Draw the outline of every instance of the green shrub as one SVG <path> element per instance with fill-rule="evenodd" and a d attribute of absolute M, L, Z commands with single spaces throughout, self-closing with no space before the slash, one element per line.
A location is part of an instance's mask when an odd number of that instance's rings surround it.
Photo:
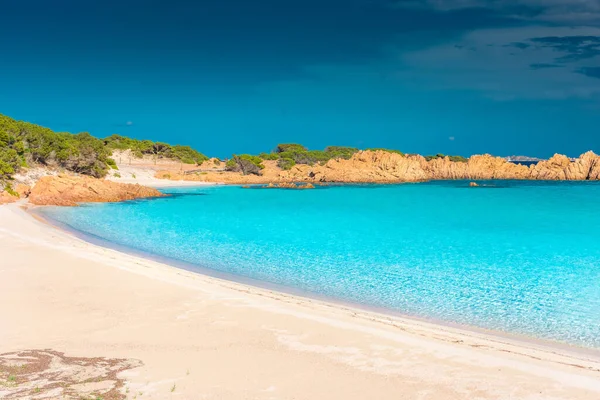
<path fill-rule="evenodd" d="M 468 162 L 468 158 L 462 157 L 464 156 L 449 156 L 450 161 L 457 162 Z"/>
<path fill-rule="evenodd" d="M 237 161 L 233 157 L 226 162 L 226 166 L 225 164 L 227 170 L 231 170 L 237 166 Z M 235 155 L 233 156 L 235 157 Z"/>
<path fill-rule="evenodd" d="M 230 171 L 236 172 L 240 172 L 244 175 L 254 174 L 256 175 L 260 175 L 263 168 L 264 170 L 264 166 L 260 157 L 247 154 L 243 154 L 238 156 L 234 155 L 226 164 L 226 169 Z"/>
<path fill-rule="evenodd" d="M 281 156 L 277 153 L 264 153 L 264 152 L 259 154 L 259 157 L 264 160 L 278 160 L 280 157 Z"/>
<path fill-rule="evenodd" d="M 85 132 L 74 135 L 68 134 L 60 134 L 63 138 L 63 143 L 58 145 L 61 150 L 56 153 L 56 156 L 62 166 L 72 171 L 99 178 L 105 176 L 107 171 L 107 161 L 109 157 L 109 152 L 100 140 Z"/>
<path fill-rule="evenodd" d="M 260 157 L 247 154 L 243 154 L 239 156 L 240 159 L 249 161 L 250 162 L 256 166 L 261 169 L 265 168 Z"/>
<path fill-rule="evenodd" d="M 305 164 L 312 165 L 317 160 L 312 153 L 315 153 L 313 152 L 305 151 L 287 151 L 279 153 L 279 159 L 288 159 L 293 160 L 297 164 Z"/>
<path fill-rule="evenodd" d="M 290 170 L 296 163 L 293 159 L 285 158 L 280 158 L 277 163 L 277 166 L 282 169 L 285 170 Z"/>
<path fill-rule="evenodd" d="M 20 197 L 18 193 L 12 188 L 12 185 L 8 184 L 6 184 L 4 188 L 5 191 L 12 196 L 16 197 Z"/>
<path fill-rule="evenodd" d="M 348 159 L 354 154 L 359 151 L 356 147 L 330 146 L 322 150 L 308 150 L 304 145 L 293 144 L 278 144 L 273 153 L 260 153 L 258 157 L 264 160 L 279 160 L 278 165 L 282 168 L 287 169 L 296 164 L 300 164 L 313 165 L 317 163 L 323 164 L 332 159 L 337 159 L 341 158 Z M 288 161 L 279 161 L 283 159 L 293 161 L 293 164 Z"/>
<path fill-rule="evenodd" d="M 209 158 L 189 146 L 177 145 L 172 146 L 166 143 L 160 142 L 154 142 L 147 140 L 141 140 L 133 139 L 114 134 L 108 137 L 103 140 L 104 145 L 110 150 L 131 150 L 135 157 L 141 158 L 145 155 L 152 155 L 158 158 L 166 158 L 175 159 L 187 164 L 200 164 Z"/>
<path fill-rule="evenodd" d="M 457 162 L 467 162 L 468 160 L 469 159 L 462 156 L 447 156 L 441 153 L 437 153 L 439 154 L 433 155 L 425 156 L 425 159 L 428 161 L 440 158 L 443 158 L 448 157 L 450 161 Z"/>
<path fill-rule="evenodd" d="M 22 121 L 18 121 L 0 114 L 0 179 L 5 179 L 31 162 L 38 164 L 63 167 L 69 170 L 97 177 L 101 177 L 105 175 L 108 168 L 107 161 L 109 151 L 105 148 L 103 142 L 86 133 L 74 134 L 64 133 L 57 133 L 47 128 Z"/>
<path fill-rule="evenodd" d="M 111 169 L 117 170 L 119 169 L 114 159 L 110 158 L 107 158 L 107 163 Z"/>
<path fill-rule="evenodd" d="M 382 151 L 391 153 L 395 153 L 403 156 L 405 155 L 404 153 L 398 150 L 382 148 L 369 148 L 365 150 L 376 151 Z"/>
<path fill-rule="evenodd" d="M 352 155 L 359 151 L 357 148 L 350 147 L 336 146 L 329 146 L 325 148 L 325 153 L 329 154 L 331 159 L 335 159 L 339 158 L 348 159 L 352 157 Z"/>
<path fill-rule="evenodd" d="M 351 147 L 331 146 L 328 147 L 324 150 L 306 150 L 306 148 L 300 145 L 289 145 L 278 145 L 278 153 L 275 154 L 281 159 L 288 159 L 293 160 L 295 164 L 303 164 L 312 165 L 316 163 L 325 163 L 332 159 L 337 159 L 341 158 L 348 159 L 359 150 Z"/>
<path fill-rule="evenodd" d="M 109 168 L 118 170 L 116 162 L 109 157 L 113 150 L 130 150 L 134 156 L 139 157 L 146 155 L 152 155 L 158 158 L 168 158 L 191 164 L 199 164 L 209 159 L 206 156 L 188 146 L 177 145 L 173 146 L 165 143 L 133 139 L 116 134 L 100 140 L 87 133 L 72 134 L 61 132 L 55 132 L 49 129 L 38 125 L 16 120 L 0 114 L 0 181 L 5 181 L 21 168 L 33 164 L 61 167 L 71 171 L 95 177 L 104 177 Z"/>
<path fill-rule="evenodd" d="M 318 162 L 326 162 L 333 158 L 335 158 L 333 153 L 329 153 L 324 151 L 318 150 L 311 150 L 307 152 L 307 155 L 309 162 L 302 162 L 311 165 Z"/>
<path fill-rule="evenodd" d="M 23 161 L 22 159 L 15 150 L 6 146 L 2 146 L 4 147 L 0 147 L 0 179 L 3 180 L 8 178 L 18 170 L 20 166 Z"/>
<path fill-rule="evenodd" d="M 305 152 L 309 149 L 299 144 L 278 144 L 275 150 L 276 153 L 291 152 Z"/>
<path fill-rule="evenodd" d="M 165 157 L 170 158 L 177 159 L 186 164 L 201 164 L 209 159 L 205 155 L 193 149 L 189 146 L 176 145 L 171 147 L 168 151 L 165 151 Z"/>

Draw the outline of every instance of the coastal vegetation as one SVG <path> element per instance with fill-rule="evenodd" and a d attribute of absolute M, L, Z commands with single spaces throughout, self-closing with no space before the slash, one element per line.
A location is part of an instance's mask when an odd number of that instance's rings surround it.
<path fill-rule="evenodd" d="M 98 178 L 103 177 L 112 169 L 112 176 L 119 176 L 117 163 L 111 157 L 114 151 L 129 151 L 135 157 L 176 160 L 182 163 L 199 165 L 210 159 L 191 147 L 131 138 L 116 134 L 100 139 L 96 138 L 85 132 L 76 134 L 57 132 L 41 126 L 13 119 L 0 114 L 0 182 L 9 182 L 12 176 L 23 167 L 42 166 L 62 169 Z M 321 150 L 313 150 L 299 143 L 280 143 L 270 152 L 257 155 L 246 154 L 234 155 L 226 161 L 225 170 L 246 175 L 262 175 L 268 161 L 275 161 L 268 165 L 284 171 L 290 171 L 297 165 L 325 165 L 329 160 L 349 159 L 359 151 L 357 147 L 339 146 L 329 146 Z M 442 153 L 425 157 L 428 161 L 448 157 L 451 162 L 467 162 L 463 156 L 447 156 Z M 404 152 L 394 149 L 376 148 L 369 148 L 365 150 L 393 153 L 404 157 Z M 213 159 L 214 165 L 220 165 L 219 159 Z"/>
<path fill-rule="evenodd" d="M 398 154 L 403 156 L 406 155 L 402 152 L 398 150 L 382 148 L 368 148 L 365 150 L 374 151 L 381 151 Z"/>
<path fill-rule="evenodd" d="M 240 172 L 244 175 L 251 175 L 249 174 L 259 175 L 261 170 L 265 168 L 260 157 L 247 154 L 237 155 L 234 154 L 232 158 L 226 162 L 226 170 L 234 172 Z"/>
<path fill-rule="evenodd" d="M 360 150 L 353 147 L 329 146 L 322 150 L 308 150 L 305 146 L 298 144 L 278 144 L 273 152 L 269 153 L 262 153 L 258 156 L 264 160 L 277 160 L 281 169 L 289 169 L 296 164 L 305 164 L 312 165 L 318 163 L 325 163 L 330 160 L 339 158 L 348 159 L 354 154 Z"/>
<path fill-rule="evenodd" d="M 226 163 L 226 170 L 237 172 L 241 172 L 245 175 L 252 174 L 259 175 L 264 166 L 263 161 L 277 161 L 277 166 L 284 170 L 289 170 L 297 164 L 313 165 L 318 163 L 323 164 L 332 159 L 347 159 L 360 150 L 353 147 L 331 146 L 327 147 L 323 150 L 310 150 L 306 147 L 300 144 L 292 143 L 286 144 L 278 144 L 271 153 L 261 153 L 257 156 L 247 154 L 239 155 L 233 155 L 231 159 Z"/>
<path fill-rule="evenodd" d="M 61 167 L 79 173 L 96 177 L 101 177 L 105 175 L 108 168 L 109 151 L 100 140 L 87 133 L 72 134 L 66 133 L 57 133 L 47 128 L 22 121 L 18 121 L 0 114 L 0 180 L 9 178 L 22 167 L 32 164 L 37 164 L 55 167 Z"/>
<path fill-rule="evenodd" d="M 349 159 L 356 153 L 360 151 L 359 148 L 342 146 L 329 146 L 322 150 L 310 150 L 306 147 L 300 144 L 294 143 L 285 143 L 283 144 L 278 144 L 272 152 L 268 153 L 263 152 L 254 158 L 251 158 L 255 156 L 244 155 L 249 162 L 251 159 L 255 166 L 259 166 L 262 161 L 277 161 L 277 167 L 285 171 L 292 169 L 297 164 L 305 165 L 326 164 L 329 160 L 342 159 Z M 232 171 L 241 171 L 240 161 L 234 155 L 227 165 L 227 170 Z M 404 153 L 398 150 L 379 148 L 370 148 L 365 150 L 377 151 L 381 151 L 398 154 L 404 156 Z M 257 168 L 251 168 L 253 174 L 260 174 L 261 167 Z"/>
<path fill-rule="evenodd" d="M 295 160 L 294 160 L 290 158 L 280 158 L 279 160 L 278 158 L 277 165 L 278 167 L 284 170 L 289 170 L 296 164 Z"/>
<path fill-rule="evenodd" d="M 261 171 L 264 167 L 263 161 L 276 161 L 277 167 L 285 171 L 291 170 L 296 165 L 314 165 L 316 164 L 325 165 L 328 161 L 338 159 L 349 159 L 360 150 L 354 147 L 338 146 L 329 146 L 322 150 L 310 150 L 303 145 L 295 143 L 283 143 L 277 145 L 271 153 L 262 152 L 257 156 L 247 154 L 239 155 L 233 155 L 231 159 L 226 163 L 226 170 L 236 172 L 240 172 L 245 175 L 253 174 L 260 175 Z M 382 151 L 397 154 L 404 156 L 404 153 L 398 150 L 379 148 L 370 148 L 371 151 Z"/>
<path fill-rule="evenodd" d="M 118 169 L 115 161 L 110 158 L 113 150 L 130 150 L 137 156 L 151 155 L 157 158 L 165 158 L 174 159 L 189 164 L 200 164 L 209 158 L 188 146 L 176 145 L 129 138 L 119 135 L 112 135 L 102 140 L 94 137 L 86 132 L 74 134 L 63 132 L 55 132 L 48 128 L 22 121 L 18 121 L 5 115 L 0 114 L 0 182 L 6 182 L 23 167 L 38 165 L 64 169 L 97 178 L 104 177 L 109 169 Z"/>
<path fill-rule="evenodd" d="M 462 156 L 452 155 L 448 156 L 441 153 L 437 153 L 439 154 L 425 156 L 425 160 L 430 161 L 436 159 L 442 159 L 448 157 L 450 161 L 457 162 L 467 162 L 468 160 L 469 159 Z"/>
<path fill-rule="evenodd" d="M 159 158 L 165 158 L 178 160 L 186 164 L 200 164 L 209 159 L 208 157 L 189 146 L 177 145 L 172 145 L 161 142 L 153 142 L 149 140 L 142 140 L 134 139 L 115 134 L 103 139 L 103 143 L 109 150 L 130 150 L 136 157 L 142 157 L 145 155 L 150 155 Z"/>

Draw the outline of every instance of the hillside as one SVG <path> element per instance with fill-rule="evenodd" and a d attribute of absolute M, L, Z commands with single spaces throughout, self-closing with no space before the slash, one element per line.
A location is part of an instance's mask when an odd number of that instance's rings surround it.
<path fill-rule="evenodd" d="M 171 145 L 167 143 L 133 139 L 118 135 L 113 135 L 103 139 L 98 139 L 85 132 L 76 134 L 61 132 L 55 132 L 50 129 L 23 121 L 19 121 L 4 115 L 0 114 L 0 185 L 10 187 L 10 182 L 14 174 L 25 168 L 32 167 L 42 167 L 59 171 L 68 171 L 78 174 L 99 178 L 105 177 L 110 168 L 117 169 L 116 162 L 111 158 L 112 152 L 128 150 L 137 157 L 151 157 L 156 160 L 161 159 L 175 160 L 181 163 L 197 165 L 209 159 L 189 146 Z"/>

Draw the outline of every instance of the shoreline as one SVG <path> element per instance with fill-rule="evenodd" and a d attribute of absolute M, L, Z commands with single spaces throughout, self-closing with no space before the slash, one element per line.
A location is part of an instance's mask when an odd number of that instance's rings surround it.
<path fill-rule="evenodd" d="M 156 178 L 151 180 L 137 179 L 125 179 L 120 178 L 116 179 L 109 179 L 110 181 L 118 183 L 131 184 L 136 184 L 157 189 L 168 188 L 201 187 L 210 186 L 221 185 L 224 183 L 212 182 L 194 181 L 176 180 L 160 179 Z"/>
<path fill-rule="evenodd" d="M 593 361 L 600 362 L 600 348 L 589 347 L 512 332 L 490 329 L 408 314 L 390 309 L 354 302 L 296 288 L 221 271 L 206 266 L 202 266 L 115 243 L 101 237 L 79 230 L 43 214 L 40 209 L 48 206 L 34 206 L 26 209 L 27 213 L 43 223 L 66 234 L 90 244 L 115 251 L 152 262 L 160 263 L 168 267 L 238 285 L 249 286 L 255 289 L 295 297 L 300 300 L 313 301 L 328 307 L 336 307 L 357 315 L 362 314 L 381 321 L 389 319 L 388 323 L 393 325 L 408 322 L 428 325 L 432 328 L 442 330 L 449 329 L 466 336 L 481 336 L 487 340 L 494 341 L 504 344 L 526 347 L 536 350 L 578 357 L 588 358 Z"/>
<path fill-rule="evenodd" d="M 123 357 L 139 360 L 145 365 L 125 374 L 128 386 L 149 396 L 167 397 L 175 382 L 179 398 L 197 398 L 198 393 L 207 393 L 207 398 L 365 398 L 372 394 L 377 398 L 395 398 L 403 394 L 412 398 L 425 392 L 428 399 L 497 398 L 533 398 L 596 399 L 600 394 L 600 360 L 595 357 L 547 348 L 418 320 L 387 315 L 208 276 L 89 243 L 36 218 L 20 207 L 22 203 L 0 207 L 0 247 L 8 257 L 0 266 L 7 278 L 0 283 L 0 301 L 7 305 L 4 318 L 9 330 L 0 329 L 0 352 L 40 348 L 54 349 L 79 356 Z"/>

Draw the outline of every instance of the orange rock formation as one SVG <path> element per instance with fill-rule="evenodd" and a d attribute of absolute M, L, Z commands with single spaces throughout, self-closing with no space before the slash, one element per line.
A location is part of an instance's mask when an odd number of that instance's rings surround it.
<path fill-rule="evenodd" d="M 153 197 L 160 197 L 165 195 L 155 189 L 135 184 L 125 184 L 104 180 L 81 176 L 72 176 L 60 175 L 42 177 L 31 190 L 29 197 L 30 203 L 37 205 L 75 206 L 79 203 L 86 202 L 111 202 L 129 200 L 140 198 Z"/>
<path fill-rule="evenodd" d="M 4 191 L 0 192 L 0 205 L 2 204 L 6 204 L 15 202 L 20 199 L 19 198 L 19 197 L 14 196 L 7 192 L 7 191 Z"/>
<path fill-rule="evenodd" d="M 159 171 L 156 176 L 160 178 L 242 184 L 300 182 L 377 182 L 384 183 L 455 179 L 474 180 L 502 179 L 537 180 L 600 180 L 600 157 L 591 151 L 584 154 L 574 161 L 562 155 L 557 155 L 530 167 L 511 163 L 502 158 L 487 155 L 474 155 L 465 162 L 455 162 L 446 157 L 428 161 L 420 155 L 405 155 L 383 151 L 362 151 L 355 154 L 349 159 L 330 160 L 324 165 L 297 165 L 286 171 L 279 169 L 274 161 L 264 161 L 265 168 L 260 176 L 254 175 L 244 175 L 232 172 L 206 172 L 195 175 L 183 175 L 169 171 Z"/>
<path fill-rule="evenodd" d="M 0 192 L 0 204 L 6 204 L 15 202 L 21 198 L 24 198 L 28 196 L 30 191 L 30 187 L 26 185 L 22 184 L 17 184 L 13 191 L 17 196 L 14 195 L 5 190 L 5 191 Z"/>

